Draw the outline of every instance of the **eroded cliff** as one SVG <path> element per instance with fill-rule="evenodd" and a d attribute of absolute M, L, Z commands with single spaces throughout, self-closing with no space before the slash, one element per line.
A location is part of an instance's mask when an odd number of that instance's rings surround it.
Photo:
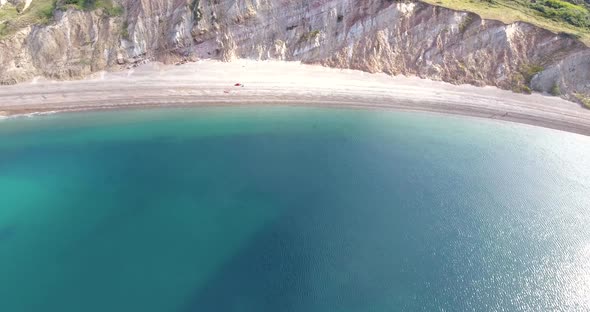
<path fill-rule="evenodd" d="M 78 10 L 56 11 L 53 22 L 45 26 L 28 26 L 0 40 L 0 82 L 13 83 L 41 76 L 64 79 L 81 77 L 99 70 L 125 68 L 147 60 L 171 62 L 202 58 L 215 58 L 227 61 L 237 58 L 293 60 L 341 68 L 349 68 L 372 72 L 412 75 L 455 83 L 496 86 L 525 93 L 532 89 L 543 92 L 553 92 L 570 99 L 590 95 L 590 50 L 580 42 L 566 35 L 560 35 L 523 23 L 504 24 L 496 21 L 483 20 L 475 14 L 455 11 L 419 2 L 401 2 L 388 0 L 115 0 L 124 8 L 122 16 L 112 16 L 100 9 L 88 12 Z"/>

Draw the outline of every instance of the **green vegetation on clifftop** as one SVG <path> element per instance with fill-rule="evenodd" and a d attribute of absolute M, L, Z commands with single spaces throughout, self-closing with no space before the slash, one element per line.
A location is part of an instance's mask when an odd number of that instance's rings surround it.
<path fill-rule="evenodd" d="M 53 16 L 53 12 L 56 7 L 56 0 L 34 0 L 26 10 L 22 11 L 22 8 L 16 7 L 9 3 L 0 8 L 0 39 L 21 29 L 30 25 L 43 24 L 50 22 Z"/>
<path fill-rule="evenodd" d="M 79 10 L 91 11 L 100 9 L 105 14 L 109 16 L 118 16 L 122 15 L 124 11 L 122 7 L 114 3 L 113 0 L 33 0 L 29 8 L 23 11 L 23 8 L 15 6 L 9 3 L 0 8 L 0 39 L 14 33 L 20 29 L 33 25 L 39 25 L 46 24 L 52 21 L 55 10 L 60 10 L 64 11 L 69 8 L 73 8 Z"/>
<path fill-rule="evenodd" d="M 505 23 L 511 23 L 519 21 L 526 22 L 557 33 L 562 33 L 571 35 L 582 40 L 585 44 L 590 45 L 590 5 L 584 4 L 574 4 L 575 1 L 549 0 L 538 0 L 534 1 L 530 0 L 421 0 L 424 2 L 452 9 L 473 12 L 485 19 L 499 20 Z"/>

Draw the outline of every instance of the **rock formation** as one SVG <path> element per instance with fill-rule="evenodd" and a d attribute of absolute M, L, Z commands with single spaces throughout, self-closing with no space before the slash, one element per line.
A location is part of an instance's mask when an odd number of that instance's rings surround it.
<path fill-rule="evenodd" d="M 476 14 L 455 11 L 419 2 L 402 2 L 391 0 L 114 0 L 125 9 L 122 16 L 111 16 L 100 9 L 89 12 L 70 9 L 64 12 L 56 10 L 53 22 L 44 26 L 28 26 L 0 40 L 0 82 L 6 84 L 29 80 L 36 76 L 64 79 L 76 78 L 105 69 L 116 70 L 149 60 L 172 62 L 202 58 L 211 58 L 229 61 L 236 58 L 289 60 L 373 72 L 412 75 L 459 84 L 490 85 L 525 93 L 531 89 L 543 92 L 558 92 L 565 98 L 574 99 L 576 94 L 590 95 L 590 49 L 571 36 L 553 33 L 525 23 L 504 24 L 497 21 L 483 20 Z"/>

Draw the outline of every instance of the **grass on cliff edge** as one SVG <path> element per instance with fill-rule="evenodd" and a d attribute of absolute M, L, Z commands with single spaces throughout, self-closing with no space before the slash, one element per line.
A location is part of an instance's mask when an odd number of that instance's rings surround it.
<path fill-rule="evenodd" d="M 0 38 L 13 33 L 22 28 L 36 24 L 46 24 L 52 19 L 55 6 L 55 0 L 33 0 L 29 8 L 21 12 L 22 8 L 17 8 L 9 3 L 0 8 Z"/>
<path fill-rule="evenodd" d="M 119 16 L 123 14 L 123 8 L 113 3 L 113 0 L 63 0 L 59 1 L 55 0 L 33 0 L 28 9 L 21 12 L 22 8 L 18 8 L 9 3 L 6 4 L 0 8 L 0 39 L 14 33 L 20 29 L 32 25 L 40 25 L 49 23 L 53 18 L 54 13 L 56 9 L 63 10 L 67 10 L 68 6 L 76 9 L 90 11 L 100 9 L 109 16 Z"/>
<path fill-rule="evenodd" d="M 421 0 L 423 2 L 448 8 L 476 13 L 485 19 L 499 20 L 505 23 L 512 23 L 518 21 L 526 22 L 557 33 L 566 33 L 578 38 L 587 45 L 590 46 L 590 12 L 589 8 L 583 5 L 576 5 L 565 1 L 557 0 L 538 0 L 534 3 L 529 0 Z"/>

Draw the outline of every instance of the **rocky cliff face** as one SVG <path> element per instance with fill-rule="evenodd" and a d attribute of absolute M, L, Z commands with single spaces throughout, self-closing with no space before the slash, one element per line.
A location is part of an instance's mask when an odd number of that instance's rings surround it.
<path fill-rule="evenodd" d="M 39 75 L 63 79 L 80 77 L 99 70 L 125 68 L 146 60 L 177 62 L 186 59 L 215 58 L 227 61 L 237 58 L 294 60 L 334 67 L 358 69 L 370 72 L 412 75 L 455 83 L 489 85 L 526 92 L 531 88 L 542 92 L 559 91 L 563 96 L 572 99 L 574 94 L 590 94 L 590 50 L 577 40 L 522 23 L 506 25 L 496 21 L 483 20 L 474 14 L 454 11 L 418 2 L 400 2 L 392 0 L 117 0 L 125 9 L 123 16 L 109 17 L 100 10 L 85 12 L 71 10 L 56 13 L 52 25 L 27 27 L 10 37 L 0 41 L 0 83 L 12 83 L 29 79 Z"/>

